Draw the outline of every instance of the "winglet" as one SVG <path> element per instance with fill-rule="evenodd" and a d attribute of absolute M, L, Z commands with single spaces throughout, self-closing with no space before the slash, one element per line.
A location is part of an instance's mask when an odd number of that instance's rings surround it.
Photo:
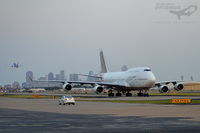
<path fill-rule="evenodd" d="M 100 54 L 100 58 L 101 68 L 101 72 L 99 73 L 106 73 L 107 71 L 107 69 L 104 57 L 103 52 L 101 49 Z"/>

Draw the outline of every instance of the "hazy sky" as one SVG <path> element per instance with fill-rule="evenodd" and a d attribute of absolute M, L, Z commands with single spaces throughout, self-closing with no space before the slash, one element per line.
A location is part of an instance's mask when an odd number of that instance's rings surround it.
<path fill-rule="evenodd" d="M 88 73 L 89 70 L 94 70 L 97 74 L 100 70 L 99 59 L 99 50 L 103 49 L 108 67 L 110 71 L 119 71 L 122 65 L 126 65 L 129 67 L 148 66 L 152 69 L 158 80 L 180 79 L 180 75 L 184 75 L 186 80 L 193 76 L 195 80 L 200 80 L 200 64 L 199 60 L 200 54 L 200 0 L 0 0 L 0 84 L 11 83 L 15 81 L 21 82 L 25 81 L 25 74 L 28 70 L 32 70 L 36 78 L 46 75 L 50 72 L 57 73 L 61 70 L 65 70 L 66 74 L 73 73 Z M 175 14 L 168 13 L 171 9 L 178 10 L 186 8 L 191 5 L 198 7 L 196 11 L 189 16 L 182 16 L 180 21 Z M 10 68 L 11 62 L 19 62 L 21 66 L 19 69 Z"/>

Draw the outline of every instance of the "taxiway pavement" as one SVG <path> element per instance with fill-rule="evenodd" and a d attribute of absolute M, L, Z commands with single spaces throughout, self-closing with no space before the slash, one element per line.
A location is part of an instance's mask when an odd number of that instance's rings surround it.
<path fill-rule="evenodd" d="M 57 99 L 28 99 L 10 98 L 6 98 L 0 97 L 0 132 L 4 133 L 7 132 L 75 132 L 79 133 L 96 132 L 127 132 L 125 133 L 134 132 L 150 133 L 161 132 L 179 132 L 183 133 L 190 132 L 200 132 L 200 105 L 170 105 L 148 104 L 139 104 L 121 103 L 99 102 L 76 102 L 76 106 L 70 105 L 58 105 Z"/>

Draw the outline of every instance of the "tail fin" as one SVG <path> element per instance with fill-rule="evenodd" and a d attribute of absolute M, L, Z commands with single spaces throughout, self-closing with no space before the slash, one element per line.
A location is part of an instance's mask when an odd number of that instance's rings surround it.
<path fill-rule="evenodd" d="M 99 73 L 106 73 L 107 71 L 107 69 L 104 57 L 103 52 L 101 49 L 100 54 L 100 58 L 101 68 L 101 72 Z"/>

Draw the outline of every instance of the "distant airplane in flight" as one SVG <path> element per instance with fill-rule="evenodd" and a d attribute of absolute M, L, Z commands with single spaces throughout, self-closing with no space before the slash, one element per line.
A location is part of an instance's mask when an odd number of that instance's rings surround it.
<path fill-rule="evenodd" d="M 14 68 L 19 68 L 20 67 L 19 63 L 13 62 L 14 63 L 10 66 Z"/>

